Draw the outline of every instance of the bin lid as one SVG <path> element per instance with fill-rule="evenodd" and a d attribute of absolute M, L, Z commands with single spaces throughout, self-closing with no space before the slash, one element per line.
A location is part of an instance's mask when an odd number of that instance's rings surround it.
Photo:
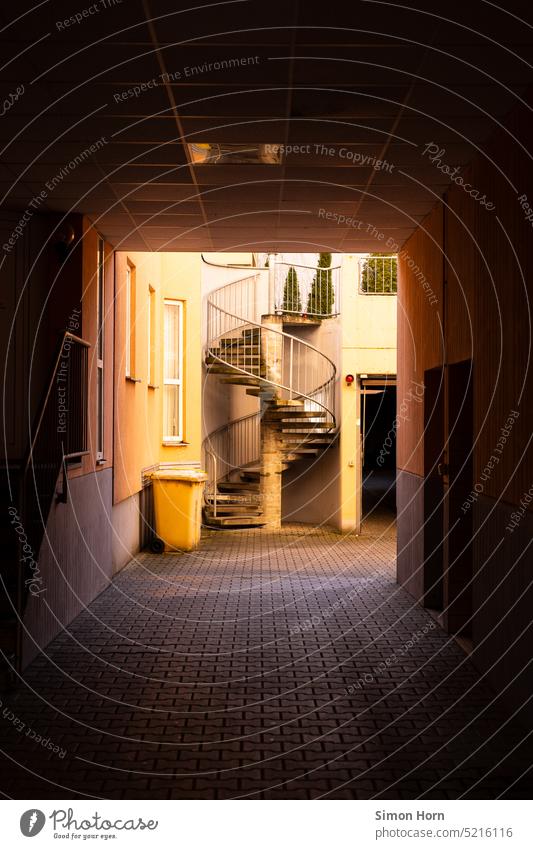
<path fill-rule="evenodd" d="M 152 472 L 150 477 L 155 480 L 182 481 L 203 483 L 208 480 L 208 476 L 204 471 L 197 469 L 167 469 Z"/>

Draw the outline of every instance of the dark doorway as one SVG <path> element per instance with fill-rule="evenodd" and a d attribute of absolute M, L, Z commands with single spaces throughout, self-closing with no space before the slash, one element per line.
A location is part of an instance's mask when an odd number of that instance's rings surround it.
<path fill-rule="evenodd" d="M 371 377 L 361 380 L 362 488 L 362 502 L 363 518 L 376 511 L 396 512 L 396 391 L 395 378 Z"/>
<path fill-rule="evenodd" d="M 445 577 L 444 582 L 444 614 L 448 631 L 469 638 L 471 633 L 473 560 L 472 541 L 473 520 L 470 499 L 473 487 L 473 365 L 471 359 L 448 366 L 447 443 L 447 464 L 444 477 L 445 495 L 445 527 L 447 531 L 444 544 Z"/>
<path fill-rule="evenodd" d="M 423 537 L 424 553 L 423 575 L 424 579 L 424 606 L 441 611 L 443 606 L 443 583 L 444 491 L 443 474 L 445 418 L 444 389 L 444 370 L 442 366 L 424 371 L 424 533 Z"/>

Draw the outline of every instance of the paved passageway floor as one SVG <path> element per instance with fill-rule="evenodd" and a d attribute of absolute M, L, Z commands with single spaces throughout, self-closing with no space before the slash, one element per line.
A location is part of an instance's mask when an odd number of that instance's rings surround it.
<path fill-rule="evenodd" d="M 446 798 L 532 795 L 528 777 L 521 777 L 530 766 L 521 728 L 506 722 L 506 713 L 496 704 L 488 706 L 497 695 L 484 684 L 463 652 L 394 582 L 395 530 L 387 517 L 367 520 L 362 537 L 348 540 L 326 530 L 292 526 L 275 536 L 261 530 L 205 533 L 201 550 L 185 556 L 141 554 L 83 614 L 25 672 L 25 683 L 14 693 L 3 693 L 0 732 L 5 772 L 12 777 L 7 793 L 16 798 L 102 797 L 107 798 Z"/>

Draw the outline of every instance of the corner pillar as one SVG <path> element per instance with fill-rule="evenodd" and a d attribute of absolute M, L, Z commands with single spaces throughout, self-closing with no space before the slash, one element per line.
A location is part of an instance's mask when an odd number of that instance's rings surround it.
<path fill-rule="evenodd" d="M 283 459 L 282 440 L 279 423 L 270 413 L 276 409 L 276 401 L 280 399 L 280 390 L 273 385 L 272 390 L 272 399 L 266 397 L 261 401 L 260 450 L 260 486 L 263 514 L 266 529 L 275 530 L 281 528 L 282 484 Z M 262 316 L 261 359 L 266 379 L 276 384 L 283 383 L 283 354 L 282 317 L 274 315 Z M 279 331 L 277 334 L 268 331 Z"/>

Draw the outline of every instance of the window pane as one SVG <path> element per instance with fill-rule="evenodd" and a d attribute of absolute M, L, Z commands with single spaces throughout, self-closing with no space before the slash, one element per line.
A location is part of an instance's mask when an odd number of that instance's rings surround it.
<path fill-rule="evenodd" d="M 129 266 L 126 267 L 126 319 L 125 342 L 125 372 L 126 376 L 131 376 L 131 270 Z"/>
<path fill-rule="evenodd" d="M 179 441 L 183 439 L 182 407 L 182 376 L 180 371 L 182 354 L 181 348 L 182 342 L 181 333 L 182 307 L 181 302 L 166 301 L 164 305 L 164 371 L 163 416 L 164 438 Z"/>
<path fill-rule="evenodd" d="M 149 289 L 148 312 L 148 359 L 149 381 L 150 384 L 154 384 L 156 380 L 155 367 L 155 346 L 156 342 L 155 323 L 156 312 L 155 299 L 155 291 L 151 288 Z"/>
<path fill-rule="evenodd" d="M 164 379 L 180 379 L 179 369 L 180 331 L 179 323 L 180 315 L 180 306 L 177 304 L 166 304 L 165 305 L 165 341 L 164 364 Z"/>
<path fill-rule="evenodd" d="M 179 408 L 180 396 L 180 387 L 177 385 L 165 385 L 163 398 L 164 438 L 178 438 L 180 435 L 180 412 Z"/>
<path fill-rule="evenodd" d="M 148 315 L 147 330 L 147 337 L 148 345 L 147 349 L 148 365 L 148 384 L 153 384 L 152 363 L 152 303 L 151 294 L 149 290 L 147 308 Z"/>

